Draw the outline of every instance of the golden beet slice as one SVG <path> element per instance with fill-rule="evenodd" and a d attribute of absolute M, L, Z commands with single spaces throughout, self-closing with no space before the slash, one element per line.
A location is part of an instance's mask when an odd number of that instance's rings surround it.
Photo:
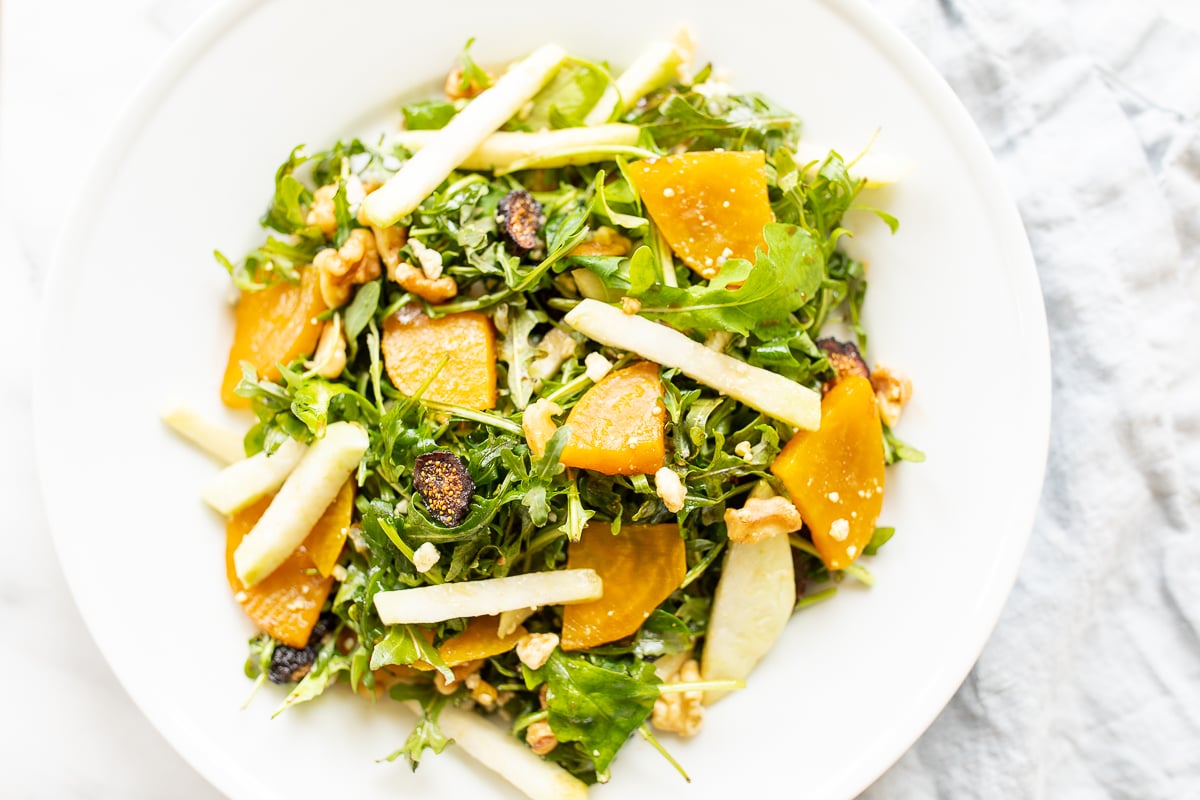
<path fill-rule="evenodd" d="M 472 661 L 492 657 L 512 650 L 527 632 L 523 626 L 519 626 L 506 637 L 498 636 L 499 615 L 472 618 L 462 632 L 444 641 L 438 648 L 439 655 L 446 665 L 452 667 Z M 414 668 L 427 671 L 433 668 L 423 661 L 414 663 Z"/>
<path fill-rule="evenodd" d="M 774 220 L 768 197 L 764 152 L 708 152 L 685 153 L 635 162 L 629 166 L 630 176 L 646 208 L 677 256 L 705 278 L 713 277 L 728 258 L 739 258 L 754 261 L 756 247 L 764 246 L 763 227 Z"/>
<path fill-rule="evenodd" d="M 840 379 L 823 397 L 820 427 L 817 431 L 800 430 L 789 441 L 771 466 L 772 472 L 782 480 L 810 531 L 816 547 L 828 569 L 842 569 L 857 558 L 871 539 L 882 504 L 885 466 L 881 427 L 873 389 L 869 380 L 856 374 Z"/>
<path fill-rule="evenodd" d="M 413 304 L 404 307 L 385 321 L 381 349 L 387 374 L 397 389 L 406 394 L 413 395 L 434 372 L 443 358 L 448 359 L 421 396 L 425 399 L 458 405 L 478 410 L 494 408 L 496 398 L 496 359 L 494 331 L 489 317 L 477 312 L 461 312 L 434 319 L 429 317 Z"/>
<path fill-rule="evenodd" d="M 564 465 L 594 470 L 609 475 L 652 474 L 664 465 L 665 454 L 663 389 L 657 364 L 641 362 L 627 368 L 610 372 L 583 395 L 571 411 L 565 423 L 571 430 L 571 436 L 560 458 Z"/>
<path fill-rule="evenodd" d="M 233 556 L 239 545 L 269 506 L 273 496 L 269 496 L 230 516 L 227 523 L 226 556 L 227 579 L 236 599 L 250 618 L 262 630 L 287 645 L 298 648 L 305 646 L 333 584 L 333 579 L 320 571 L 313 555 L 318 555 L 331 572 L 333 565 L 327 561 L 332 551 L 335 564 L 350 522 L 353 493 L 352 485 L 348 483 L 319 520 L 303 543 L 274 571 L 253 587 L 247 589 L 237 576 Z"/>
<path fill-rule="evenodd" d="M 561 645 L 564 650 L 580 650 L 611 642 L 635 633 L 650 615 L 682 582 L 686 573 L 686 556 L 684 543 L 676 524 L 622 526 L 618 535 L 613 535 L 608 523 L 586 524 L 579 542 L 572 542 L 568 548 L 568 569 L 591 568 L 599 574 L 603 582 L 603 596 L 598 600 L 564 606 Z"/>
<path fill-rule="evenodd" d="M 235 332 L 222 384 L 221 397 L 226 405 L 237 408 L 248 407 L 249 401 L 233 393 L 242 376 L 240 363 L 244 361 L 252 365 L 260 378 L 277 380 L 281 377 L 277 364 L 285 364 L 314 351 L 323 325 L 316 318 L 327 309 L 320 292 L 318 271 L 310 266 L 301 268 L 299 285 L 282 281 L 257 292 L 242 292 L 235 309 Z"/>

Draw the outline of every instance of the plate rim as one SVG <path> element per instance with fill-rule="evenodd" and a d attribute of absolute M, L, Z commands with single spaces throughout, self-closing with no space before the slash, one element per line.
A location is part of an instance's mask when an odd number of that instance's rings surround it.
<path fill-rule="evenodd" d="M 1038 446 L 1029 453 L 1026 506 L 1018 544 L 1011 545 L 1011 560 L 991 571 L 986 589 L 977 599 L 979 625 L 972 628 L 970 645 L 959 649 L 959 664 L 945 666 L 926 713 L 908 730 L 888 741 L 899 743 L 863 762 L 871 764 L 851 786 L 853 797 L 861 793 L 892 767 L 933 724 L 969 675 L 997 625 L 1018 576 L 1035 525 L 1048 462 L 1052 402 L 1050 349 L 1044 298 L 1032 250 L 1015 201 L 1004 184 L 995 157 L 963 103 L 925 55 L 887 19 L 864 0 L 810 0 L 843 18 L 874 45 L 878 52 L 899 67 L 928 102 L 933 115 L 961 151 L 967 171 L 986 191 L 981 198 L 991 214 L 996 235 L 1021 261 L 1006 278 L 1023 311 L 1023 335 L 1037 354 L 1022 377 L 1030 392 L 1029 408 L 1038 412 L 1031 438 Z M 85 173 L 58 232 L 42 294 L 36 336 L 36 352 L 44 354 L 51 339 L 54 320 L 45 298 L 56 296 L 67 272 L 72 244 L 91 230 L 87 210 L 103 198 L 106 185 L 128 155 L 143 121 L 196 62 L 230 29 L 258 7 L 277 0 L 221 0 L 203 13 L 168 49 L 130 97 Z M 128 698 L 178 755 L 218 791 L 230 797 L 255 796 L 238 771 L 221 765 L 222 755 L 201 748 L 187 725 L 167 708 L 150 704 L 146 693 L 128 682 L 78 591 L 75 576 L 82 567 L 73 561 L 56 521 L 45 442 L 50 424 L 40 400 L 50 392 L 53 380 L 47 358 L 37 358 L 33 378 L 33 432 L 35 471 L 48 531 L 69 592 L 91 638 Z"/>

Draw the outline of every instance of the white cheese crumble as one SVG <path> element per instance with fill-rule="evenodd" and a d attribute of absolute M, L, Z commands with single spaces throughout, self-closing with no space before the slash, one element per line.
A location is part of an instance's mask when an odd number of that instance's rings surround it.
<path fill-rule="evenodd" d="M 443 261 L 441 253 L 426 246 L 418 240 L 413 239 L 408 242 L 410 248 L 420 264 L 422 270 L 428 279 L 435 280 L 441 276 L 443 269 Z"/>
<path fill-rule="evenodd" d="M 845 518 L 840 518 L 833 521 L 830 528 L 830 536 L 835 540 L 840 542 L 845 540 L 849 533 L 849 523 Z"/>
<path fill-rule="evenodd" d="M 347 578 L 347 572 L 344 566 L 340 564 L 334 566 L 331 572 L 332 577 L 339 583 L 344 583 Z"/>
<path fill-rule="evenodd" d="M 749 462 L 753 459 L 752 447 L 748 441 L 742 441 L 737 444 L 734 449 L 735 454 L 742 458 L 745 461 Z"/>
<path fill-rule="evenodd" d="M 686 490 L 677 473 L 669 468 L 664 466 L 655 473 L 655 486 L 657 494 L 663 501 L 668 511 L 675 513 L 682 509 L 686 495 Z"/>
<path fill-rule="evenodd" d="M 857 546 L 851 545 L 847 547 L 847 555 L 852 558 L 857 554 Z"/>
<path fill-rule="evenodd" d="M 675 195 L 675 191 L 672 187 L 667 187 L 662 190 L 663 197 L 670 198 Z"/>
<path fill-rule="evenodd" d="M 425 542 L 414 552 L 413 559 L 413 564 L 419 573 L 424 573 L 433 567 L 440 560 L 440 554 L 434 545 L 430 542 Z"/>
<path fill-rule="evenodd" d="M 599 381 L 610 372 L 613 366 L 611 362 L 598 352 L 592 352 L 587 354 L 584 361 L 586 376 L 594 382 Z"/>
<path fill-rule="evenodd" d="M 832 491 L 828 493 L 827 497 L 830 502 L 836 503 L 840 502 L 840 494 L 836 491 Z"/>

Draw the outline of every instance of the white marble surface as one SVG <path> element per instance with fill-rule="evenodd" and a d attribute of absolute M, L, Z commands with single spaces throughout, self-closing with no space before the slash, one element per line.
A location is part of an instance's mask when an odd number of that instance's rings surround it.
<path fill-rule="evenodd" d="M 0 729 L 0 798 L 179 798 L 203 800 L 220 796 L 161 739 L 123 692 L 93 644 L 67 591 L 47 531 L 32 467 L 30 342 L 42 298 L 40 293 L 63 208 L 119 112 L 164 51 L 213 0 L 7 0 L 0 9 L 0 273 L 5 307 L 0 315 L 0 413 L 5 421 L 0 439 L 0 494 L 4 555 L 0 560 L 0 629 L 6 633 L 6 652 L 0 659 L 0 685 L 5 686 Z M 1192 0 L 1163 0 L 1168 13 L 1182 25 L 1200 26 L 1200 7 Z M 892 791 L 919 797 L 925 792 L 894 773 L 886 784 Z"/>

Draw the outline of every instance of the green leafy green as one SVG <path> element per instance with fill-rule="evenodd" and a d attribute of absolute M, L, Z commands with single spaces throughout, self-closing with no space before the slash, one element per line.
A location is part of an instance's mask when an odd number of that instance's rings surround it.
<path fill-rule="evenodd" d="M 536 672 L 537 679 L 547 684 L 546 701 L 550 726 L 560 742 L 578 742 L 583 751 L 591 754 L 597 772 L 603 774 L 628 737 L 648 718 L 659 695 L 659 681 L 649 663 L 633 664 L 633 672 L 625 672 L 596 665 L 581 656 L 566 654 L 557 649 L 542 668 Z"/>
<path fill-rule="evenodd" d="M 729 259 L 711 281 L 686 287 L 672 287 L 656 282 L 639 292 L 639 288 L 646 285 L 652 266 L 648 259 L 635 256 L 630 265 L 631 292 L 642 302 L 642 315 L 665 320 L 679 328 L 699 331 L 720 330 L 747 335 L 753 330 L 756 336 L 767 337 L 788 332 L 790 314 L 805 305 L 819 288 L 824 275 L 824 261 L 819 244 L 809 232 L 796 226 L 771 223 L 764 227 L 763 235 L 768 250 L 757 250 L 754 266 L 742 259 Z"/>
<path fill-rule="evenodd" d="M 408 104 L 402 107 L 405 128 L 409 130 L 434 130 L 443 128 L 457 113 L 457 107 L 452 102 L 437 100 L 432 100 Z"/>

